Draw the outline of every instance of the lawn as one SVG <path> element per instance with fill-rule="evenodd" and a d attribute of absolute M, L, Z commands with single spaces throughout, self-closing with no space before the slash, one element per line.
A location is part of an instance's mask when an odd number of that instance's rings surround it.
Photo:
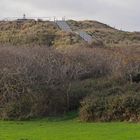
<path fill-rule="evenodd" d="M 40 120 L 23 122 L 5 121 L 0 121 L 0 140 L 140 140 L 140 124 L 126 123 L 81 123 L 75 120 L 69 120 L 53 121 L 49 121 L 45 119 L 46 120 Z"/>

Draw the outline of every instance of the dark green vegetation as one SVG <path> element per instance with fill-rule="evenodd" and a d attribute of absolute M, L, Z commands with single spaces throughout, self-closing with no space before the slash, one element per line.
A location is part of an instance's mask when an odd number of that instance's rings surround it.
<path fill-rule="evenodd" d="M 139 121 L 140 119 L 140 86 L 138 85 L 132 84 L 134 85 L 124 85 L 124 88 L 123 86 L 113 85 L 113 88 L 112 86 L 106 91 L 107 88 L 105 89 L 101 92 L 98 90 L 97 92 L 96 90 L 88 97 L 83 100 L 81 104 L 82 104 L 82 106 L 80 110 L 80 116 L 81 120 L 86 121 L 99 121 L 108 122 L 113 120 L 116 121 L 131 121 L 129 122 Z"/>
<path fill-rule="evenodd" d="M 14 21 L 10 22 L 2 21 L 0 23 L 0 45 L 1 43 L 0 52 L 0 119 L 9 120 L 25 120 L 35 118 L 58 116 L 63 116 L 67 113 L 73 111 L 78 111 L 79 119 L 83 121 L 140 121 L 140 40 L 140 33 L 132 33 L 120 31 L 95 21 L 85 21 L 81 22 L 71 21 L 67 21 L 73 30 L 83 30 L 94 36 L 96 39 L 91 45 L 87 45 L 80 37 L 75 34 L 62 32 L 53 22 L 44 21 L 25 20 L 27 21 Z"/>
<path fill-rule="evenodd" d="M 139 140 L 140 138 L 140 134 L 139 132 L 140 128 L 140 124 L 120 123 L 82 123 L 75 121 L 58 121 L 54 122 L 45 120 L 38 120 L 40 121 L 20 122 L 4 122 L 0 121 L 0 140 L 94 140 L 125 140 Z"/>

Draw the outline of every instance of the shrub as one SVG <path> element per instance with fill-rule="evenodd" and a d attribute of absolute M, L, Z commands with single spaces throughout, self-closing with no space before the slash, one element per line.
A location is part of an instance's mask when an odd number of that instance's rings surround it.
<path fill-rule="evenodd" d="M 96 111 L 97 114 L 94 115 L 95 120 L 99 120 L 98 119 L 100 115 L 108 112 L 102 110 L 107 106 L 101 106 L 106 104 L 109 101 L 104 102 L 104 98 L 108 98 L 109 96 L 116 95 L 120 96 L 126 92 L 127 88 L 134 92 L 139 92 L 139 86 L 131 84 L 128 80 L 128 82 L 126 76 L 132 73 L 137 74 L 139 71 L 138 63 L 136 55 L 130 59 L 129 55 L 125 54 L 124 58 L 124 52 L 129 52 L 124 50 L 97 48 L 92 48 L 94 49 L 84 47 L 68 48 L 62 50 L 52 48 L 42 47 L 38 48 L 36 47 L 32 48 L 5 47 L 0 47 L 0 114 L 0 118 L 5 119 L 25 119 L 33 117 L 42 117 L 58 115 L 62 115 L 70 111 L 76 110 L 79 108 L 81 100 L 90 94 L 96 94 L 94 101 L 96 102 L 91 104 L 92 101 L 90 99 L 88 104 L 85 108 L 89 110 L 93 107 Z M 88 120 L 92 120 L 92 114 L 91 114 Z M 127 85 L 125 88 L 126 82 L 129 83 L 129 88 Z M 85 112 L 84 108 L 82 112 Z M 133 70 L 133 66 L 135 66 Z"/>
<path fill-rule="evenodd" d="M 126 94 L 116 96 L 98 97 L 100 96 L 96 97 L 95 95 L 92 95 L 84 99 L 81 103 L 80 115 L 80 119 L 83 121 L 140 121 L 140 93 L 133 93 L 129 94 L 125 93 Z"/>
<path fill-rule="evenodd" d="M 104 47 L 105 46 L 103 42 L 104 41 L 97 39 L 99 40 L 95 39 L 94 40 L 90 45 L 90 47 Z"/>
<path fill-rule="evenodd" d="M 81 101 L 81 106 L 82 106 L 80 110 L 80 119 L 83 121 L 97 121 L 102 120 L 102 119 L 104 115 L 102 115 L 106 112 L 105 110 L 106 108 L 105 103 L 106 105 L 104 98 L 102 98 L 94 97 L 94 98 L 90 96 L 91 97 L 87 98 L 82 102 Z"/>

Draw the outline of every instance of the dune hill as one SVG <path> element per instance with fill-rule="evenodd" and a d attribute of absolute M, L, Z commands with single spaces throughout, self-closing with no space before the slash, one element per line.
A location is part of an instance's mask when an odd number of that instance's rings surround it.
<path fill-rule="evenodd" d="M 40 21 L 30 20 L 20 21 L 16 20 L 18 21 L 0 21 L 0 44 L 3 45 L 10 45 L 15 46 L 28 45 L 51 46 L 60 47 L 74 45 L 79 45 L 86 44 L 79 36 L 73 33 L 68 33 L 61 31 L 55 23 L 50 21 Z M 96 21 L 78 21 L 68 20 L 67 22 L 72 29 L 75 30 L 79 30 L 86 31 L 87 33 L 93 37 L 93 47 L 94 45 L 94 41 L 102 41 L 105 46 L 109 47 L 120 46 L 118 47 L 126 46 L 130 46 L 134 45 L 135 46 L 139 46 L 140 42 L 140 32 L 127 32 L 119 30 L 118 30 L 107 25 Z"/>

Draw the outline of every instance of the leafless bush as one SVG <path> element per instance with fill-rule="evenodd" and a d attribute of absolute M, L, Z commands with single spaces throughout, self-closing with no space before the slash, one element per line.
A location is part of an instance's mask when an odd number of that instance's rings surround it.
<path fill-rule="evenodd" d="M 116 75 L 118 77 L 123 77 L 130 73 L 138 73 L 139 69 L 139 60 L 135 57 L 129 57 L 130 53 L 124 53 L 128 51 L 120 50 L 115 50 L 99 48 L 83 48 L 79 47 L 60 50 L 49 48 L 42 47 L 40 48 L 35 47 L 30 48 L 1 47 L 0 50 L 0 108 L 0 114 L 1 118 L 27 118 L 35 116 L 45 116 L 58 114 L 62 114 L 69 110 L 73 106 L 71 102 L 71 97 L 79 103 L 83 95 L 76 96 L 74 97 L 70 95 L 71 88 L 71 84 L 75 81 L 101 77 L 108 77 Z"/>

